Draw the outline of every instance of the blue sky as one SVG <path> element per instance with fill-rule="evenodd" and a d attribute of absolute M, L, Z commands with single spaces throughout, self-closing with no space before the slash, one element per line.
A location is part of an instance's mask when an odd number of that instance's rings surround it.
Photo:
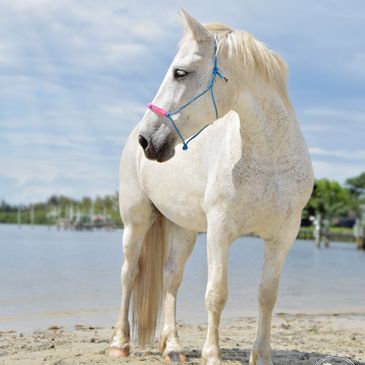
<path fill-rule="evenodd" d="M 119 156 L 129 132 L 142 116 L 147 101 L 151 100 L 175 54 L 182 32 L 177 13 L 182 6 L 201 22 L 219 21 L 239 29 L 247 30 L 283 56 L 289 64 L 289 92 L 308 142 L 317 178 L 326 177 L 340 181 L 365 171 L 365 2 L 361 0 L 338 1 L 330 0 L 313 1 L 281 0 L 274 1 L 212 0 L 208 2 L 186 1 L 168 1 L 56 0 L 0 0 L 0 198 L 13 203 L 39 201 L 53 194 L 65 194 L 75 197 L 112 193 L 118 189 Z"/>

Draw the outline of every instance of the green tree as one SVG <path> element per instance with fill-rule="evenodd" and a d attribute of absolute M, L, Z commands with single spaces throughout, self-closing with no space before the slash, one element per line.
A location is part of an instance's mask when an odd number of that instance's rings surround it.
<path fill-rule="evenodd" d="M 346 180 L 346 184 L 349 188 L 351 192 L 358 196 L 365 195 L 365 171 L 358 176 L 351 178 L 350 178 Z"/>
<path fill-rule="evenodd" d="M 81 210 L 85 212 L 86 213 L 90 212 L 92 205 L 92 199 L 89 197 L 83 197 L 80 206 Z"/>
<path fill-rule="evenodd" d="M 47 201 L 47 205 L 48 204 L 52 206 L 58 206 L 59 204 L 59 199 L 56 195 L 52 195 Z"/>
<path fill-rule="evenodd" d="M 0 201 L 0 223 L 17 223 L 18 219 L 18 210 L 20 210 L 22 224 L 29 224 L 32 207 L 34 212 L 34 224 L 54 224 L 56 220 L 55 216 L 50 214 L 52 212 L 60 213 L 59 217 L 64 218 L 68 217 L 66 213 L 73 209 L 74 214 L 78 211 L 84 214 L 89 214 L 92 207 L 95 209 L 95 213 L 102 214 L 105 212 L 108 217 L 117 225 L 122 225 L 122 224 L 119 212 L 118 199 L 118 193 L 116 192 L 115 194 L 102 197 L 99 196 L 94 199 L 88 197 L 84 197 L 80 200 L 75 199 L 60 195 L 54 195 L 47 199 L 46 202 L 39 202 L 21 206 L 8 204 L 5 200 Z"/>
<path fill-rule="evenodd" d="M 310 199 L 304 211 L 303 217 L 320 214 L 322 217 L 331 220 L 338 217 L 345 217 L 355 213 L 357 209 L 357 203 L 353 196 L 347 188 L 341 186 L 338 182 L 325 179 L 315 180 L 314 188 Z"/>

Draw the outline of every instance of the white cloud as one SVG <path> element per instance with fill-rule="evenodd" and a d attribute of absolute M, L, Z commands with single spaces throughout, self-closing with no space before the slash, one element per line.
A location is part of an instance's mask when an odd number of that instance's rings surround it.
<path fill-rule="evenodd" d="M 351 58 L 348 63 L 348 69 L 352 74 L 358 78 L 363 79 L 365 79 L 365 70 L 364 66 L 365 62 L 365 51 L 363 50 L 359 52 L 354 54 Z"/>
<path fill-rule="evenodd" d="M 140 103 L 136 103 L 132 102 L 126 103 L 118 102 L 120 103 L 108 104 L 103 107 L 103 111 L 108 114 L 119 117 L 123 117 L 127 116 L 127 120 L 131 117 L 136 117 L 137 115 L 142 116 L 146 109 L 146 105 L 144 105 Z"/>
<path fill-rule="evenodd" d="M 43 8 L 52 4 L 53 0 L 12 0 L 11 2 L 7 2 L 7 6 L 16 10 L 20 12 L 26 12 L 30 10 L 39 9 Z"/>
<path fill-rule="evenodd" d="M 50 135 L 42 134 L 28 134 L 18 133 L 14 134 L 8 133 L 4 133 L 1 135 L 1 139 L 5 140 L 7 144 L 16 147 L 24 147 L 25 145 L 38 146 L 61 147 L 70 147 L 71 141 L 61 136 Z"/>
<path fill-rule="evenodd" d="M 313 147 L 309 149 L 311 155 L 316 156 L 325 156 L 336 157 L 342 159 L 356 161 L 361 161 L 364 163 L 363 168 L 364 171 L 365 169 L 365 150 L 346 151 L 342 150 L 328 150 L 318 147 Z"/>
<path fill-rule="evenodd" d="M 42 159 L 38 158 L 37 163 L 29 163 L 28 159 L 24 158 L 18 158 L 13 161 L 7 161 L 1 160 L 2 168 L 0 172 L 0 177 L 12 179 L 15 181 L 17 187 L 22 188 L 28 184 L 36 182 L 41 183 L 51 183 L 57 180 L 66 180 L 82 182 L 84 184 L 97 176 L 98 166 L 100 167 L 101 163 L 105 163 L 103 156 L 95 155 L 88 155 L 86 159 L 79 158 L 73 160 L 67 157 L 63 160 L 59 158 L 55 161 L 50 160 L 45 157 Z M 109 180 L 114 181 L 116 175 L 115 170 L 103 170 L 102 177 L 98 176 L 98 180 Z M 111 157 L 114 162 L 117 167 L 118 158 Z"/>
<path fill-rule="evenodd" d="M 134 58 L 141 57 L 147 53 L 148 49 L 145 45 L 141 44 L 133 43 L 124 43 L 122 44 L 113 44 L 109 46 L 108 50 L 108 58 L 112 59 L 114 62 L 118 62 L 130 60 L 132 63 Z"/>
<path fill-rule="evenodd" d="M 303 110 L 303 114 L 307 116 L 315 117 L 320 118 L 331 118 L 329 117 L 341 119 L 345 122 L 346 121 L 365 122 L 365 111 L 358 111 L 350 110 L 350 108 L 345 108 L 341 109 L 332 107 L 333 108 L 325 107 L 314 107 Z"/>
<path fill-rule="evenodd" d="M 326 161 L 321 161 L 313 160 L 313 165 L 315 176 L 318 179 L 323 178 L 327 178 L 331 180 L 336 180 L 343 184 L 347 178 L 356 176 L 364 172 L 364 163 L 343 163 L 336 161 L 332 162 Z"/>
<path fill-rule="evenodd" d="M 0 66 L 2 66 L 2 67 L 11 65 L 17 61 L 13 53 L 12 54 L 12 49 L 10 45 L 9 44 L 4 42 L 4 39 L 0 44 Z"/>
<path fill-rule="evenodd" d="M 131 35 L 136 36 L 141 39 L 151 41 L 158 41 L 158 39 L 164 36 L 164 29 L 166 26 L 164 27 L 162 23 L 157 23 L 151 20 L 144 19 L 144 21 L 140 23 L 136 23 L 131 25 L 129 30 L 131 34 Z"/>
<path fill-rule="evenodd" d="M 328 131 L 329 128 L 327 126 L 321 125 L 303 125 L 302 128 L 304 131 L 311 132 L 324 132 Z"/>

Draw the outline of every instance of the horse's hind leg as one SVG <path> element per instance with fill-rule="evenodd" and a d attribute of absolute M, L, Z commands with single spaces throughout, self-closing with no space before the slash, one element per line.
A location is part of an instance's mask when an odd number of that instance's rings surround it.
<path fill-rule="evenodd" d="M 121 357 L 128 356 L 130 349 L 130 328 L 128 318 L 130 299 L 133 287 L 138 271 L 138 262 L 144 238 L 152 223 L 154 218 L 151 208 L 146 206 L 142 214 L 139 214 L 139 217 L 144 218 L 134 222 L 125 222 L 125 226 L 123 234 L 123 246 L 124 260 L 121 272 L 121 283 L 122 289 L 121 306 L 119 315 L 115 330 L 115 334 L 110 347 L 110 356 Z"/>
<path fill-rule="evenodd" d="M 288 252 L 292 244 L 295 239 L 299 229 L 300 220 L 296 220 L 288 224 L 277 239 L 269 240 L 265 241 L 264 258 L 263 271 L 258 295 L 259 307 L 258 325 L 256 339 L 250 357 L 249 365 L 272 365 L 270 340 L 271 334 L 271 322 L 273 309 L 276 301 L 280 278 L 281 270 Z"/>
<path fill-rule="evenodd" d="M 178 337 L 176 325 L 176 296 L 181 283 L 185 264 L 193 249 L 196 238 L 196 233 L 184 229 L 169 221 L 166 228 L 167 239 L 169 243 L 169 249 L 164 271 L 164 287 L 165 291 L 164 308 L 164 321 L 161 336 L 160 348 L 164 356 L 166 361 L 179 362 L 185 362 L 186 358 Z"/>

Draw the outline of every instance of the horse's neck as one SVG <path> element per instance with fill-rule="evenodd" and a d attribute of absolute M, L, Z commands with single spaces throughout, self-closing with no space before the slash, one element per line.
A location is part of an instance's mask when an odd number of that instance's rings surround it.
<path fill-rule="evenodd" d="M 304 144 L 298 124 L 296 120 L 294 112 L 287 107 L 276 92 L 264 87 L 257 87 L 252 90 L 248 88 L 240 93 L 237 102 L 236 109 L 240 115 L 241 123 L 241 131 L 242 145 L 247 154 L 256 160 L 259 160 L 268 164 L 277 163 L 288 161 L 288 156 L 291 156 L 293 151 L 298 147 L 297 144 Z"/>

